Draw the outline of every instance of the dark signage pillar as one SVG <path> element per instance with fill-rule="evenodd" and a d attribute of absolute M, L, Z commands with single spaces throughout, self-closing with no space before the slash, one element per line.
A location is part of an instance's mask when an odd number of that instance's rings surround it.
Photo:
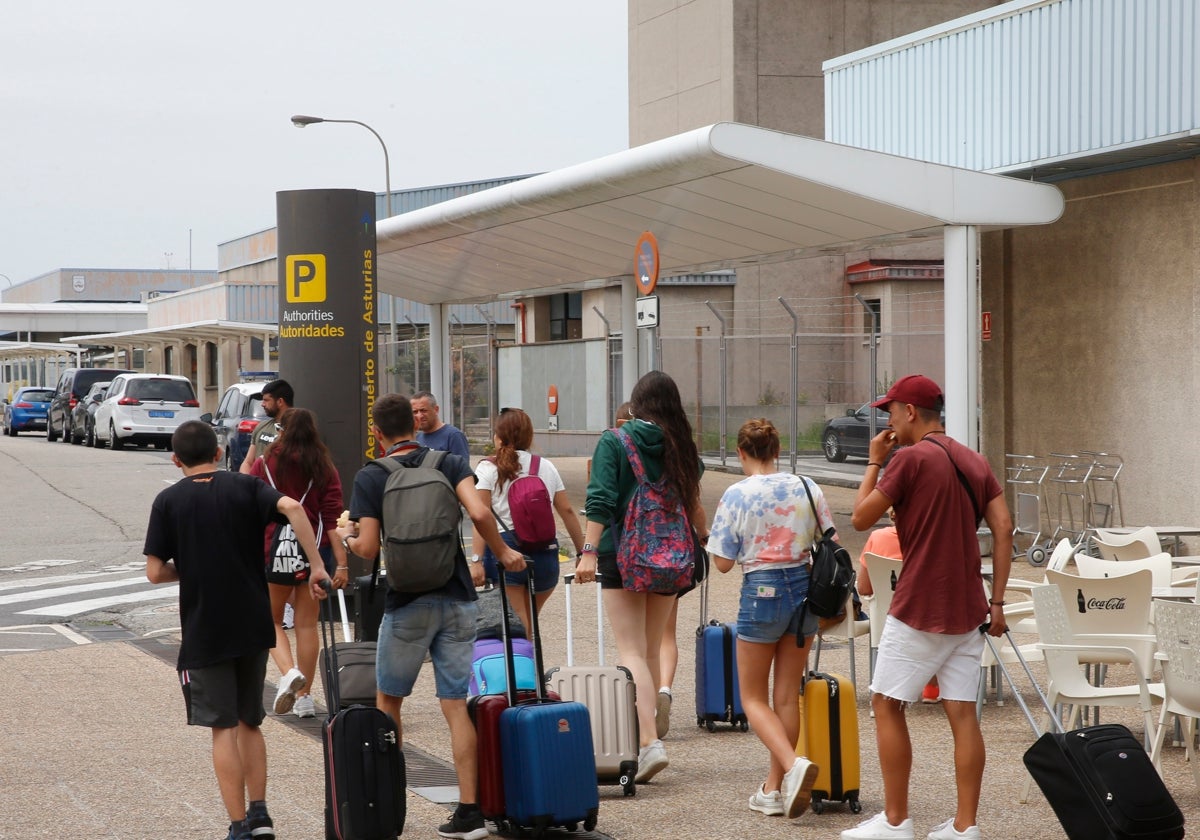
<path fill-rule="evenodd" d="M 343 484 L 343 493 L 348 507 L 354 475 L 363 463 L 376 455 L 376 443 L 370 432 L 372 407 L 377 394 L 376 273 L 377 269 L 375 195 L 364 191 L 327 189 L 277 192 L 277 241 L 279 301 L 279 375 L 293 386 L 297 405 L 315 412 L 321 435 L 331 452 Z"/>

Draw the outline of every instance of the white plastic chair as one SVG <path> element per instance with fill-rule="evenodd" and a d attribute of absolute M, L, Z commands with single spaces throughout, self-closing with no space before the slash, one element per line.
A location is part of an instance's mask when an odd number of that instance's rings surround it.
<path fill-rule="evenodd" d="M 1200 605 L 1159 600 L 1156 604 L 1158 650 L 1156 658 L 1162 666 L 1165 697 L 1151 754 L 1152 761 L 1161 774 L 1161 754 L 1166 735 L 1168 715 L 1174 715 L 1181 719 L 1185 754 L 1190 763 L 1196 785 L 1200 790 L 1200 758 L 1196 754 L 1194 743 L 1196 718 L 1200 717 Z"/>
<path fill-rule="evenodd" d="M 1058 588 L 1071 630 L 1077 636 L 1087 636 L 1093 644 L 1117 646 L 1134 652 L 1134 660 L 1142 672 L 1148 675 L 1153 672 L 1156 643 L 1151 617 L 1153 577 L 1149 569 L 1141 569 L 1131 574 L 1113 578 L 1082 577 L 1061 572 L 1047 572 L 1047 581 Z M 1080 654 L 1080 662 L 1098 664 L 1110 664 L 1130 661 L 1127 656 L 1119 655 Z M 1043 641 L 1047 641 L 1041 627 L 1041 619 L 1035 601 L 1035 611 Z"/>
<path fill-rule="evenodd" d="M 1075 547 L 1069 539 L 1062 538 L 1054 548 L 1044 568 L 1049 571 L 1062 571 L 1075 553 Z M 1043 580 L 1039 582 L 1010 577 L 1007 583 L 1006 592 L 1019 591 L 1027 593 L 1031 592 L 1034 587 L 1047 584 L 1043 575 Z"/>
<path fill-rule="evenodd" d="M 854 640 L 857 636 L 866 635 L 870 632 L 872 624 L 869 618 L 865 620 L 856 620 L 856 612 L 853 602 L 853 593 L 847 600 L 844 618 L 838 623 L 818 631 L 815 646 L 815 652 L 813 670 L 819 670 L 819 665 L 823 639 L 827 637 L 833 640 L 844 641 L 848 644 L 851 681 L 857 688 Z"/>
<path fill-rule="evenodd" d="M 1091 539 L 1101 558 L 1120 561 L 1142 559 L 1160 553 L 1162 549 L 1159 537 L 1152 527 L 1145 526 L 1127 534 L 1117 533 L 1105 529 L 1097 528 Z"/>
<path fill-rule="evenodd" d="M 1195 582 L 1200 574 L 1200 567 L 1193 566 L 1173 567 L 1173 558 L 1168 553 L 1162 552 L 1146 558 L 1134 560 L 1109 560 L 1083 555 L 1077 555 L 1075 560 L 1080 576 L 1093 578 L 1102 577 L 1114 578 L 1133 573 L 1143 569 L 1148 569 L 1152 572 L 1153 588 L 1163 588 Z"/>
<path fill-rule="evenodd" d="M 889 611 L 896 581 L 901 571 L 902 561 L 867 552 L 865 556 L 867 572 L 871 582 L 873 594 L 863 598 L 869 617 L 870 646 L 869 665 L 869 676 L 873 677 L 880 637 Z"/>
<path fill-rule="evenodd" d="M 1135 707 L 1143 712 L 1145 731 L 1145 742 L 1149 748 L 1157 737 L 1152 711 L 1153 703 L 1163 701 L 1165 691 L 1163 683 L 1149 683 L 1144 670 L 1139 666 L 1137 653 L 1128 646 L 1098 643 L 1095 635 L 1073 633 L 1063 593 L 1054 585 L 1035 588 L 1032 593 L 1042 640 L 1040 646 L 1043 652 L 1049 680 L 1046 694 L 1050 707 L 1061 702 L 1070 708 L 1066 729 L 1077 727 L 1083 706 Z M 1126 685 L 1092 686 L 1085 677 L 1081 666 L 1088 659 L 1129 662 L 1137 682 Z M 1021 800 L 1027 800 L 1032 778 L 1027 777 Z M 1050 728 L 1050 717 L 1048 712 L 1042 729 Z M 1145 579 L 1149 582 L 1149 572 L 1141 572 Z"/>

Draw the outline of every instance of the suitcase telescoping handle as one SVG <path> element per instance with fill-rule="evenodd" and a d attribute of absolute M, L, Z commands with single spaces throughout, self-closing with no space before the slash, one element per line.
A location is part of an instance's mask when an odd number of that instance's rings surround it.
<path fill-rule="evenodd" d="M 575 578 L 575 574 L 571 573 L 563 576 L 565 588 L 566 638 L 566 647 L 567 667 L 574 667 L 574 639 L 572 615 L 572 588 Z M 597 631 L 598 665 L 605 666 L 603 618 L 602 589 L 597 581 L 596 586 L 597 612 Z"/>
<path fill-rule="evenodd" d="M 334 644 L 330 643 L 329 635 L 332 631 L 327 632 L 327 628 L 333 628 L 336 623 L 332 600 L 328 595 L 333 591 L 330 580 L 325 580 L 320 584 L 327 594 L 320 608 L 325 612 L 325 616 L 319 616 L 318 623 L 321 627 L 321 637 L 322 645 L 326 652 L 326 661 L 328 665 L 329 678 L 324 680 L 326 692 L 326 704 L 331 718 L 340 707 L 340 697 L 338 693 L 338 681 L 336 677 L 338 670 L 336 643 L 336 634 Z M 338 590 L 339 596 L 342 590 Z"/>
<path fill-rule="evenodd" d="M 981 625 L 979 630 L 991 651 L 993 659 L 1002 672 L 1033 731 L 1036 739 L 1042 736 L 1042 731 L 1016 685 L 1012 676 L 1002 659 L 993 637 L 989 634 L 990 622 Z M 1005 636 L 1016 658 L 1023 668 L 1034 690 L 1048 714 L 1052 729 L 1062 734 L 1065 730 L 1038 684 L 1027 662 L 1013 638 L 1010 630 L 1006 629 Z"/>
<path fill-rule="evenodd" d="M 509 607 L 504 576 L 505 568 L 497 561 L 501 602 L 501 633 L 505 656 L 506 680 L 506 694 L 510 707 L 517 705 L 515 663 L 509 620 Z M 540 634 L 538 623 L 534 578 L 531 558 L 523 554 L 526 565 L 526 578 L 531 620 L 530 632 L 534 649 L 536 675 L 535 684 L 537 700 L 545 700 L 545 689 L 541 676 L 544 672 Z M 501 533 L 511 535 L 511 531 L 492 507 L 492 511 Z"/>

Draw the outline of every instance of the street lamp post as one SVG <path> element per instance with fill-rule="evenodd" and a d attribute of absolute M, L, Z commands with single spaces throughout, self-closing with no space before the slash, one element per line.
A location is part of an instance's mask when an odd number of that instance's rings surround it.
<path fill-rule="evenodd" d="M 327 123 L 353 124 L 363 127 L 372 133 L 379 142 L 383 151 L 385 167 L 385 205 L 388 218 L 392 217 L 392 194 L 390 182 L 390 164 L 387 146 L 379 133 L 369 125 L 361 121 L 348 119 L 332 119 L 300 114 L 291 116 L 291 123 L 298 128 L 303 128 L 313 124 Z M 389 304 L 388 315 L 390 326 L 390 342 L 395 353 L 397 337 L 394 296 L 389 295 Z M 381 299 L 383 293 L 377 292 L 377 302 Z"/>

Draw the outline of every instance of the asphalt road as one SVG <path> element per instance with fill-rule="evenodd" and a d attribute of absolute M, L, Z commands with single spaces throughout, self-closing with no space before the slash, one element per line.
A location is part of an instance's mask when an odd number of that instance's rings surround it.
<path fill-rule="evenodd" d="M 152 586 L 144 577 L 143 539 L 150 505 L 157 492 L 181 477 L 166 451 L 142 448 L 115 452 L 46 441 L 42 436 L 27 435 L 14 438 L 0 437 L 0 464 L 7 526 L 0 547 L 0 654 L 60 647 L 90 641 L 169 632 L 179 626 L 174 586 Z M 864 540 L 847 523 L 854 491 L 834 484 L 855 484 L 862 467 L 853 463 L 833 465 L 818 457 L 801 459 L 797 466 L 824 484 L 845 542 L 856 552 Z M 559 458 L 554 460 L 576 505 L 582 507 L 587 475 L 586 458 Z M 702 484 L 703 502 L 711 515 L 725 487 L 742 477 L 740 472 L 724 471 L 711 462 Z M 736 455 L 726 461 L 736 471 Z"/>

